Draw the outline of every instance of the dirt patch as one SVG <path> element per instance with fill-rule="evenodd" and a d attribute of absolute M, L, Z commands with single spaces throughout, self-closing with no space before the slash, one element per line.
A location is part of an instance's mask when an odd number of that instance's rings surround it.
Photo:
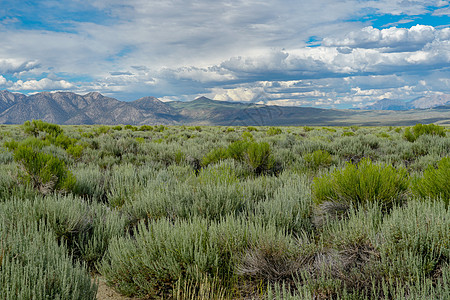
<path fill-rule="evenodd" d="M 138 298 L 130 298 L 122 295 L 117 292 L 113 289 L 107 285 L 105 279 L 101 277 L 97 277 L 98 285 L 97 300 L 138 300 Z"/>

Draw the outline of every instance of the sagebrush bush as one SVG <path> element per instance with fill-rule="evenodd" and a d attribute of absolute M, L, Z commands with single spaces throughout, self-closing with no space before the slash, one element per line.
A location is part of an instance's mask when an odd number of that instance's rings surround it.
<path fill-rule="evenodd" d="M 12 226 L 4 215 L 0 220 L 0 298 L 7 300 L 36 299 L 55 299 L 92 300 L 96 299 L 97 285 L 92 282 L 89 274 L 82 264 L 74 262 L 63 245 L 58 245 L 56 238 L 46 227 L 44 222 L 17 220 Z"/>
<path fill-rule="evenodd" d="M 379 165 L 375 164 L 369 159 L 363 159 L 357 166 L 349 163 L 342 169 L 333 171 L 323 176 L 314 178 L 312 189 L 312 193 L 314 202 L 319 205 L 327 202 L 339 203 L 347 206 L 354 205 L 363 205 L 377 201 L 386 209 L 390 209 L 393 205 L 402 203 L 405 199 L 409 184 L 409 176 L 405 169 L 401 168 L 396 169 L 388 165 Z"/>
<path fill-rule="evenodd" d="M 370 127 L 335 127 L 331 128 L 271 127 L 176 126 L 135 127 L 91 126 L 51 126 L 24 133 L 23 126 L 0 125 L 0 254 L 22 236 L 33 241 L 25 243 L 28 250 L 14 252 L 8 258 L 20 262 L 13 271 L 30 282 L 2 276 L 0 290 L 10 282 L 19 282 L 8 292 L 30 291 L 36 288 L 28 283 L 36 281 L 40 290 L 50 273 L 64 279 L 60 268 L 66 268 L 74 279 L 65 286 L 74 292 L 74 282 L 89 295 L 87 272 L 103 272 L 113 287 L 119 287 L 121 292 L 144 298 L 215 299 L 445 299 L 449 293 L 448 208 L 445 203 L 448 178 L 449 136 L 422 134 L 412 143 L 403 138 L 403 128 L 388 128 Z M 40 193 L 33 185 L 23 164 L 14 159 L 14 153 L 22 147 L 63 162 L 76 179 L 75 185 L 64 193 Z M 44 253 L 63 253 L 66 258 L 58 261 L 49 258 L 47 266 L 36 262 L 48 256 L 33 253 L 38 250 Z M 58 296 L 59 280 L 46 285 L 57 284 L 47 299 L 72 299 L 70 295 Z M 407 169 L 414 179 L 408 189 Z M 39 270 L 40 282 L 36 280 L 31 270 Z M 352 132 L 356 135 L 342 137 L 342 132 Z M 202 164 L 202 158 L 209 156 L 210 162 Z M 40 242 L 46 235 L 48 242 Z"/>
<path fill-rule="evenodd" d="M 260 220 L 266 224 L 273 224 L 278 228 L 299 235 L 303 232 L 310 232 L 312 228 L 312 203 L 309 183 L 307 183 L 306 177 L 286 172 L 279 175 L 283 181 L 282 186 L 275 190 L 272 196 L 265 199 L 256 204 L 253 218 Z"/>
<path fill-rule="evenodd" d="M 381 227 L 381 231 L 378 241 L 378 248 L 380 252 L 383 269 L 385 274 L 395 278 L 400 282 L 413 282 L 419 280 L 441 276 L 442 268 L 450 262 L 450 212 L 441 201 L 431 202 L 424 202 L 411 200 L 405 207 L 394 209 L 391 214 L 386 217 Z"/>
<path fill-rule="evenodd" d="M 421 197 L 439 198 L 443 200 L 446 205 L 448 206 L 450 199 L 450 157 L 443 157 L 438 163 L 436 169 L 431 165 L 424 171 L 423 175 L 424 176 L 413 182 L 413 192 L 417 195 Z"/>
<path fill-rule="evenodd" d="M 284 274 L 280 277 L 293 275 L 294 269 L 291 263 L 297 259 L 295 253 L 298 246 L 297 242 L 271 226 L 246 221 L 228 217 L 219 222 L 211 223 L 203 219 L 195 218 L 185 221 L 172 221 L 165 219 L 149 222 L 147 225 L 141 221 L 131 236 L 112 239 L 107 255 L 100 266 L 100 272 L 107 278 L 108 282 L 127 295 L 154 297 L 163 297 L 172 293 L 178 282 L 188 280 L 194 285 L 203 282 L 206 276 L 210 277 L 215 276 L 219 278 L 222 286 L 230 288 L 237 276 L 247 276 L 255 279 L 274 280 L 278 279 L 279 272 Z M 248 254 L 254 251 L 261 251 L 268 253 L 251 260 Z M 249 264 L 258 269 L 257 273 L 248 272 Z M 275 261 L 266 260 L 276 255 Z"/>
<path fill-rule="evenodd" d="M 37 199 L 31 207 L 34 211 L 35 218 L 46 223 L 48 227 L 55 235 L 55 240 L 64 243 L 71 254 L 82 261 L 92 269 L 101 260 L 108 246 L 110 239 L 114 236 L 119 236 L 124 234 L 127 220 L 115 212 L 111 212 L 105 207 L 98 204 L 92 205 L 80 199 L 69 196 L 65 196 L 51 195 L 41 200 Z"/>

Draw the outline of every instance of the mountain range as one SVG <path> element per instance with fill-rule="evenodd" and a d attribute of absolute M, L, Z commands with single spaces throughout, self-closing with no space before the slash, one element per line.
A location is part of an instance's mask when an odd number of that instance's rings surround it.
<path fill-rule="evenodd" d="M 400 110 L 421 109 L 425 109 L 437 107 L 442 106 L 450 105 L 450 95 L 446 94 L 440 94 L 436 95 L 428 95 L 414 99 L 409 101 L 405 101 L 390 99 L 382 99 L 377 101 L 371 105 L 365 107 L 362 109 L 371 110 Z"/>
<path fill-rule="evenodd" d="M 41 92 L 29 96 L 4 90 L 0 94 L 0 124 L 21 124 L 27 120 L 36 119 L 41 119 L 47 122 L 70 125 L 83 124 L 104 124 L 113 125 L 117 124 L 146 125 L 162 124 L 167 125 L 204 125 L 245 126 L 308 125 L 327 126 L 338 125 L 342 126 L 351 125 L 409 125 L 417 123 L 433 123 L 450 124 L 450 105 L 441 102 L 438 107 L 427 109 L 419 109 L 403 111 L 326 109 L 302 107 L 269 106 L 260 104 L 220 101 L 212 100 L 205 97 L 201 97 L 189 102 L 163 102 L 154 97 L 146 97 L 127 102 L 108 97 L 96 92 L 81 95 L 69 92 Z M 416 100 L 417 106 L 422 102 Z"/>

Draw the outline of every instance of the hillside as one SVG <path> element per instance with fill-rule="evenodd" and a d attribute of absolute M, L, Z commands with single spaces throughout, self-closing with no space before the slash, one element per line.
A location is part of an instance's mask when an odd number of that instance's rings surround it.
<path fill-rule="evenodd" d="M 433 101 L 442 105 L 429 109 L 416 109 L 403 111 L 381 110 L 345 110 L 298 107 L 270 106 L 251 103 L 229 102 L 212 100 L 205 97 L 201 97 L 189 102 L 163 102 L 153 97 L 145 97 L 129 102 L 119 101 L 96 92 L 80 95 L 69 92 L 43 92 L 28 96 L 22 94 L 6 91 L 0 91 L 0 124 L 20 124 L 27 120 L 34 119 L 41 119 L 47 122 L 70 125 L 85 124 L 110 124 L 153 125 L 157 124 L 172 125 L 208 125 L 271 126 L 282 125 L 286 126 L 305 125 L 328 126 L 338 125 L 342 126 L 351 125 L 411 125 L 419 122 L 424 123 L 431 123 L 450 124 L 450 115 L 447 104 L 442 100 Z M 425 100 L 421 99 L 417 104 L 423 105 Z"/>

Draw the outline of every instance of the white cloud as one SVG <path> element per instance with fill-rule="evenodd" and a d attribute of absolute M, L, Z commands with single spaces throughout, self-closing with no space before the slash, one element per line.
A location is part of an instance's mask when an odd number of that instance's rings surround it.
<path fill-rule="evenodd" d="M 347 34 L 342 38 L 328 37 L 323 40 L 323 46 L 341 46 L 356 48 L 382 48 L 384 47 L 397 49 L 403 51 L 412 51 L 423 48 L 427 44 L 433 41 L 440 35 L 441 38 L 448 38 L 445 31 L 437 31 L 433 26 L 417 25 L 408 28 L 400 28 L 392 27 L 380 30 L 372 27 L 373 26 L 366 27 L 358 31 L 351 32 Z"/>
<path fill-rule="evenodd" d="M 283 103 L 354 103 L 355 97 L 370 97 L 352 94 L 352 88 L 359 88 L 363 91 L 380 90 L 374 97 L 390 92 L 393 97 L 401 97 L 401 92 L 391 90 L 416 84 L 420 79 L 428 83 L 422 89 L 448 89 L 448 71 L 441 70 L 450 63 L 449 47 L 450 29 L 419 25 L 408 28 L 386 28 L 382 30 L 367 26 L 371 22 L 361 17 L 368 11 L 375 17 L 383 14 L 406 15 L 399 23 L 413 20 L 415 15 L 429 12 L 431 6 L 438 6 L 442 9 L 434 12 L 444 15 L 449 1 L 426 0 L 422 1 L 389 0 L 371 1 L 348 0 L 344 1 L 320 0 L 308 1 L 286 0 L 245 0 L 217 1 L 94 0 L 87 3 L 71 0 L 71 9 L 78 6 L 96 7 L 112 19 L 98 22 L 94 19 L 83 22 L 68 20 L 69 28 L 59 28 L 58 32 L 44 29 L 29 30 L 9 24 L 0 25 L 0 39 L 5 46 L 0 48 L 0 73 L 16 74 L 15 83 L 3 83 L 18 90 L 69 89 L 75 91 L 97 91 L 126 100 L 133 100 L 135 95 L 168 96 L 164 99 L 191 99 L 198 95 L 207 94 L 217 99 L 235 101 L 255 101 L 263 93 L 270 95 L 264 102 Z M 319 47 L 306 47 L 311 36 L 318 40 Z M 48 77 L 38 81 L 32 78 Z M 350 93 L 348 98 L 343 98 L 346 93 Z"/>
<path fill-rule="evenodd" d="M 12 58 L 1 58 L 1 53 L 0 56 L 0 72 L 3 73 L 8 73 L 12 74 L 14 73 L 18 73 L 31 70 L 39 66 L 38 62 L 36 61 L 24 60 Z"/>
<path fill-rule="evenodd" d="M 0 86 L 2 86 L 6 84 L 7 82 L 7 81 L 1 74 L 0 77 Z"/>
<path fill-rule="evenodd" d="M 47 78 L 43 78 L 45 79 L 37 80 L 31 80 L 25 81 L 19 80 L 13 84 L 10 88 L 12 90 L 20 91 L 21 90 L 38 90 L 65 89 L 69 89 L 74 88 L 74 85 L 64 80 L 54 81 Z"/>
<path fill-rule="evenodd" d="M 237 88 L 227 89 L 216 88 L 211 91 L 214 100 L 226 101 L 251 102 L 259 102 L 263 101 L 264 103 L 267 99 L 267 95 L 264 92 L 263 88 L 259 87 L 235 87 Z"/>

